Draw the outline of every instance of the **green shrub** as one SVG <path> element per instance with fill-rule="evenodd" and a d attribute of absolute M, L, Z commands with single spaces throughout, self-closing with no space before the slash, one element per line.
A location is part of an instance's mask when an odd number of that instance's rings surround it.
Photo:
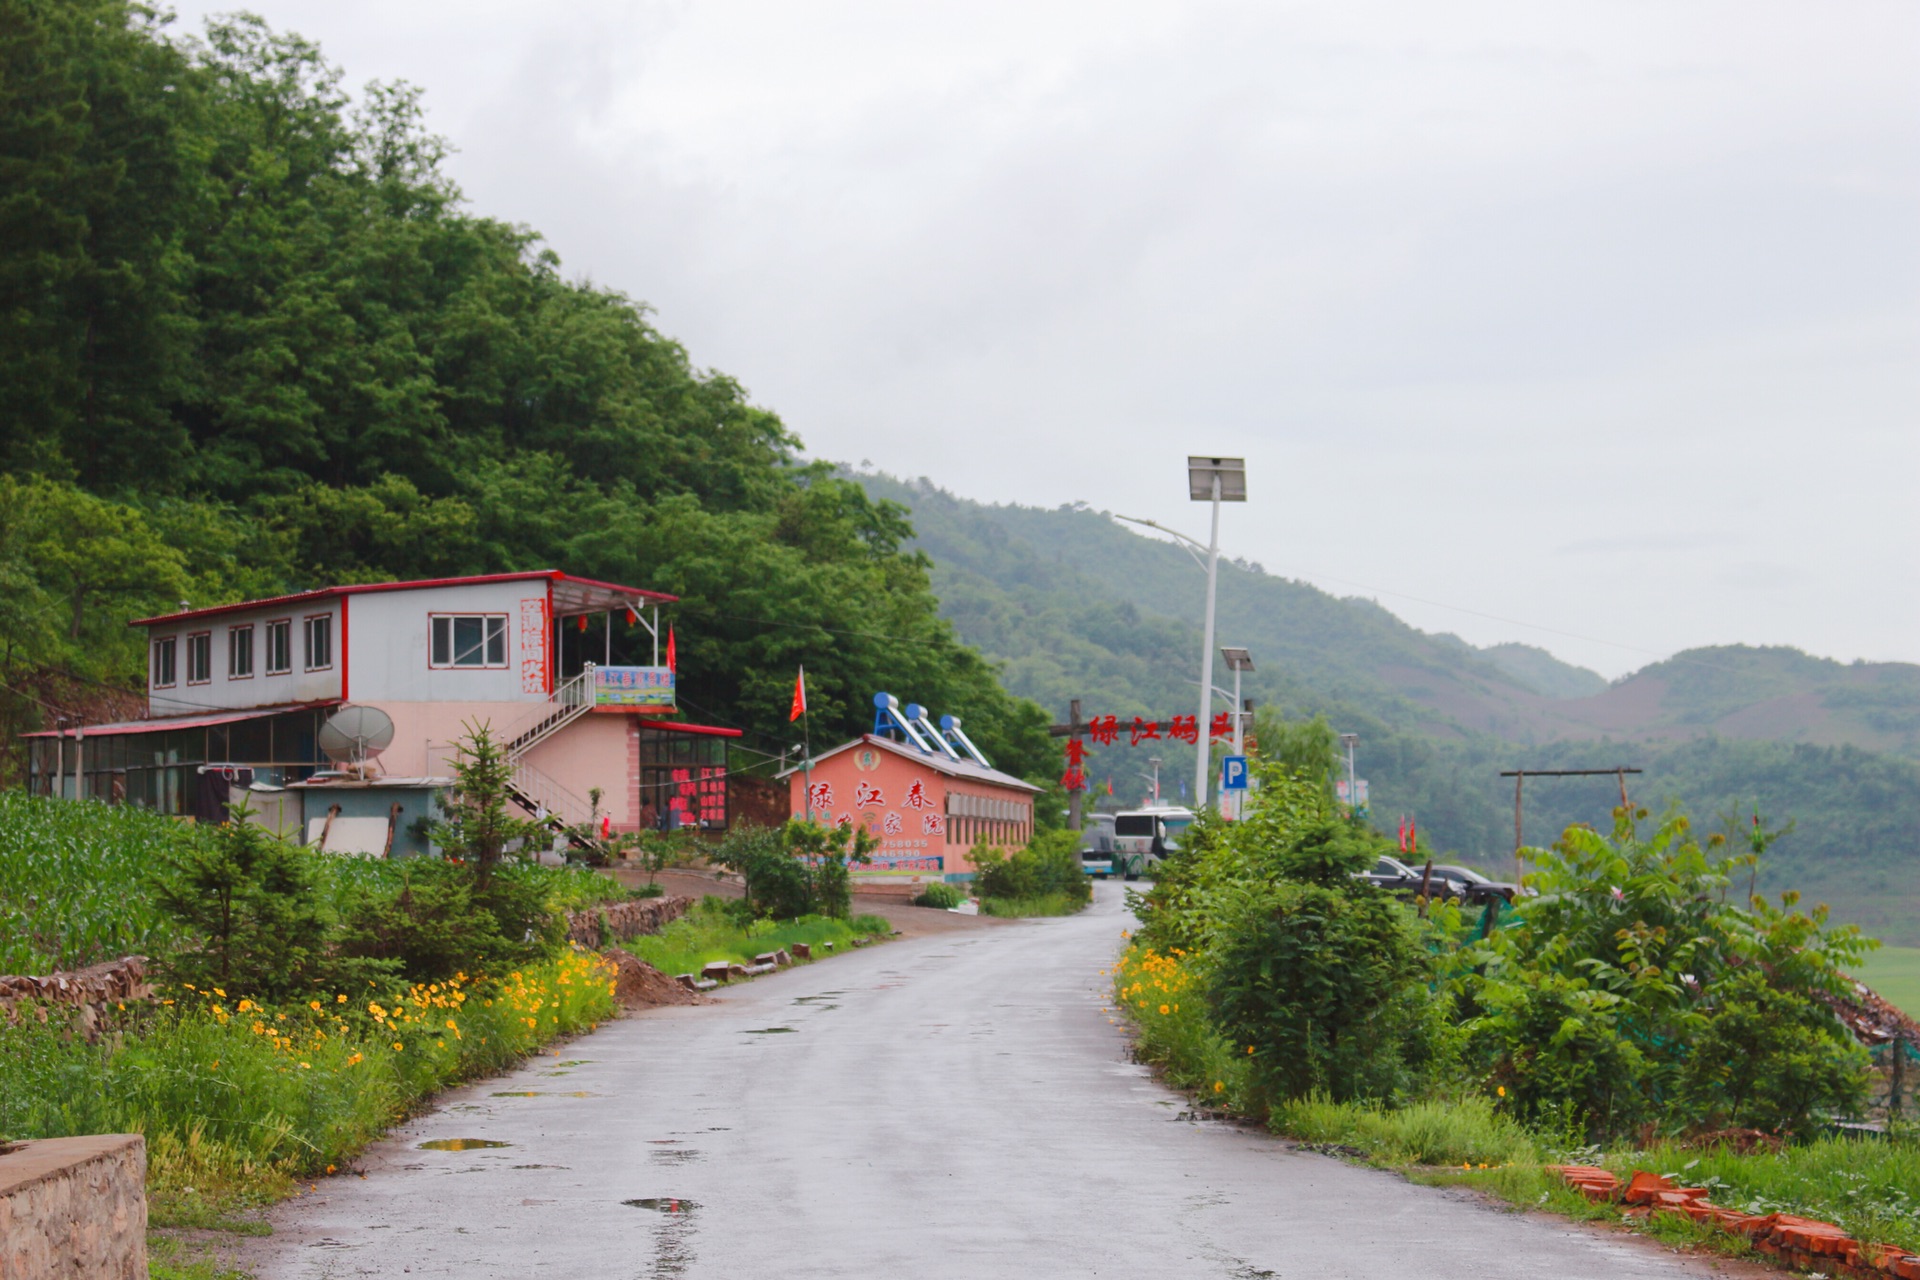
<path fill-rule="evenodd" d="M 343 955 L 391 962 L 408 981 L 426 983 L 445 980 L 460 972 L 500 973 L 556 952 L 565 936 L 562 916 L 548 905 L 552 897 L 547 877 L 530 865 L 503 865 L 482 889 L 466 867 L 439 860 L 415 859 L 396 864 L 396 875 L 361 889 L 345 914 L 336 944 Z"/>
<path fill-rule="evenodd" d="M 1764 849 L 1766 834 L 1757 824 L 1752 853 L 1729 857 L 1693 840 L 1686 817 L 1670 813 L 1645 837 L 1637 829 L 1646 812 L 1621 809 L 1610 837 L 1585 827 L 1569 828 L 1551 849 L 1529 851 L 1538 870 L 1527 878 L 1539 895 L 1522 900 L 1506 926 L 1466 952 L 1450 985 L 1466 1014 L 1470 1062 L 1489 1084 L 1507 1089 L 1507 1103 L 1523 1121 L 1561 1125 L 1576 1119 L 1596 1141 L 1651 1123 L 1671 1134 L 1742 1123 L 1806 1135 L 1830 1115 L 1851 1113 L 1864 1099 L 1866 1063 L 1815 997 L 1848 990 L 1845 972 L 1873 944 L 1851 926 L 1831 926 L 1824 906 L 1801 912 L 1796 894 L 1738 905 L 1724 901 L 1735 875 L 1745 876 Z"/>
<path fill-rule="evenodd" d="M 1867 1100 L 1869 1064 L 1864 1049 L 1849 1040 L 1826 1008 L 1803 996 L 1773 989 L 1762 974 L 1746 971 L 1724 982 L 1717 995 L 1718 1005 L 1695 1040 L 1680 1073 L 1679 1102 L 1690 1124 L 1703 1128 L 1745 1127 L 1790 1134 L 1803 1139 L 1814 1136 L 1820 1115 L 1857 1113 Z"/>
<path fill-rule="evenodd" d="M 1036 896 L 1017 898 L 982 897 L 979 901 L 980 912 L 985 915 L 1002 918 L 1025 918 L 1065 916 L 1075 914 L 1085 907 L 1087 900 L 1062 893 L 1049 893 Z"/>
<path fill-rule="evenodd" d="M 332 948 L 331 922 L 317 895 L 316 854 L 289 844 L 246 819 L 244 804 L 230 823 L 203 827 L 164 855 L 154 872 L 153 897 L 186 942 L 158 959 L 155 970 L 163 981 L 227 990 L 234 997 L 276 1004 L 322 986 L 337 987 L 394 976 L 395 964 L 378 959 L 344 959 Z"/>
<path fill-rule="evenodd" d="M 1208 1004 L 1223 1034 L 1234 1043 L 1253 1046 L 1257 1084 L 1272 1099 L 1293 1099 L 1321 1092 L 1339 1101 L 1393 1096 L 1407 1089 L 1414 1071 L 1428 1064 L 1438 1038 L 1434 1004 L 1426 988 L 1427 955 L 1409 912 L 1386 895 L 1365 885 L 1279 881 L 1264 891 L 1249 892 L 1220 930 L 1207 985 Z"/>
<path fill-rule="evenodd" d="M 975 868 L 974 888 L 981 898 L 1013 901 L 1059 896 L 1081 906 L 1091 899 L 1091 886 L 1078 855 L 1079 833 L 1061 830 L 1038 832 L 1030 844 L 1010 856 L 982 841 L 969 852 Z"/>
<path fill-rule="evenodd" d="M 744 900 L 753 915 L 776 919 L 793 919 L 813 913 L 846 919 L 851 911 L 851 883 L 849 864 L 866 863 L 878 840 L 862 828 L 829 826 L 793 819 L 778 829 L 743 827 L 731 832 L 711 854 L 712 861 L 742 875 L 746 889 Z"/>
<path fill-rule="evenodd" d="M 958 906 L 967 900 L 964 892 L 956 886 L 944 883 L 935 882 L 926 885 L 922 892 L 912 899 L 912 905 L 941 909 L 950 909 Z"/>

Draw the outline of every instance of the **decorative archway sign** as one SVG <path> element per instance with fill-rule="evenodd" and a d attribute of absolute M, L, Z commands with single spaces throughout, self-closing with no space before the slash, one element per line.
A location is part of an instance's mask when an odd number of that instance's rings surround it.
<path fill-rule="evenodd" d="M 1200 747 L 1200 728 L 1197 716 L 1173 716 L 1156 721 L 1136 716 L 1124 721 L 1114 715 L 1083 718 L 1079 698 L 1070 701 L 1068 722 L 1049 726 L 1049 736 L 1066 739 L 1064 751 L 1067 768 L 1060 781 L 1069 798 L 1069 829 L 1080 830 L 1082 825 L 1082 797 L 1091 787 L 1084 769 L 1086 740 L 1109 747 L 1124 740 L 1130 746 L 1176 740 Z M 1213 715 L 1208 727 L 1208 746 L 1217 741 L 1232 741 L 1235 713 L 1224 710 Z M 1239 715 L 1250 724 L 1252 713 L 1252 699 L 1246 700 Z"/>

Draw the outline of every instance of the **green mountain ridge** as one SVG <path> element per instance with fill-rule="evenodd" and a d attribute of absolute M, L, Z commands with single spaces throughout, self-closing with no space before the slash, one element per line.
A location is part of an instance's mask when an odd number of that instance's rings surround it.
<path fill-rule="evenodd" d="M 1359 733 L 1358 772 L 1369 779 L 1375 823 L 1388 827 L 1410 814 L 1433 849 L 1511 873 L 1513 784 L 1500 770 L 1633 766 L 1645 771 L 1627 779 L 1637 805 L 1682 805 L 1700 824 L 1741 839 L 1754 814 L 1796 826 L 1773 850 L 1762 888 L 1798 887 L 1886 937 L 1920 942 L 1920 818 L 1920 765 L 1914 762 L 1920 668 L 1907 664 L 1843 664 L 1786 649 L 1728 645 L 1681 653 L 1613 683 L 1528 645 L 1473 647 L 1455 635 L 1421 633 L 1372 600 L 1336 597 L 1313 586 L 1268 575 L 1256 563 L 1221 562 L 1218 639 L 1250 648 L 1256 665 L 1242 692 L 1292 718 L 1325 714 L 1337 730 Z M 1131 718 L 1193 714 L 1204 576 L 1180 547 L 1130 530 L 1081 503 L 1048 510 L 970 502 L 928 483 L 866 473 L 855 476 L 872 496 L 909 507 L 915 546 L 930 558 L 933 587 L 961 639 L 997 661 L 1009 692 L 1036 700 L 1059 720 L 1076 697 L 1085 716 L 1115 714 L 1124 728 L 1115 746 L 1095 746 L 1088 761 L 1098 803 L 1110 806 L 1142 799 L 1150 754 L 1160 756 L 1163 794 L 1192 774 L 1192 752 L 1181 743 L 1128 743 Z M 1571 822 L 1608 823 L 1619 783 L 1607 778 L 1531 780 L 1524 795 L 1524 839 L 1541 844 Z"/>

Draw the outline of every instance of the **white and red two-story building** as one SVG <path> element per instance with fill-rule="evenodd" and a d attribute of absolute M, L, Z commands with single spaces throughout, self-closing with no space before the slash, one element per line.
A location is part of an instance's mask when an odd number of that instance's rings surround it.
<path fill-rule="evenodd" d="M 61 729 L 30 735 L 30 786 L 39 793 L 125 801 L 180 815 L 194 812 L 198 777 L 213 767 L 273 785 L 297 784 L 334 766 L 318 743 L 321 726 L 343 706 L 372 707 L 390 717 L 394 733 L 375 764 L 384 776 L 429 782 L 449 777 L 460 740 L 483 723 L 508 752 L 522 805 L 569 823 L 587 821 L 590 790 L 601 791 L 600 810 L 615 831 L 651 826 L 726 827 L 726 740 L 739 732 L 677 720 L 672 669 L 660 663 L 660 607 L 675 597 L 549 570 L 450 579 L 347 585 L 136 620 L 148 637 L 148 716 L 142 720 Z M 647 665 L 614 662 L 644 649 Z"/>

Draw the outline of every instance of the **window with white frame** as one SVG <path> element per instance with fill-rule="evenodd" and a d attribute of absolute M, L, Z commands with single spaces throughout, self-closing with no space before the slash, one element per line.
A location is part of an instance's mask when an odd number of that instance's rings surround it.
<path fill-rule="evenodd" d="M 254 676 L 254 626 L 249 624 L 230 627 L 228 635 L 228 679 L 246 679 Z"/>
<path fill-rule="evenodd" d="M 304 618 L 305 669 L 311 671 L 327 669 L 333 665 L 332 642 L 332 615 L 318 615 Z"/>
<path fill-rule="evenodd" d="M 430 666 L 436 668 L 504 668 L 507 664 L 506 615 L 431 615 Z"/>
<path fill-rule="evenodd" d="M 176 684 L 176 664 L 177 642 L 173 636 L 154 640 L 152 647 L 152 682 L 155 687 L 170 687 Z"/>
<path fill-rule="evenodd" d="M 291 619 L 272 620 L 265 624 L 266 674 L 273 675 L 289 673 L 292 669 Z"/>
<path fill-rule="evenodd" d="M 190 685 L 208 683 L 211 679 L 211 632 L 189 634 L 186 638 L 186 683 Z"/>

